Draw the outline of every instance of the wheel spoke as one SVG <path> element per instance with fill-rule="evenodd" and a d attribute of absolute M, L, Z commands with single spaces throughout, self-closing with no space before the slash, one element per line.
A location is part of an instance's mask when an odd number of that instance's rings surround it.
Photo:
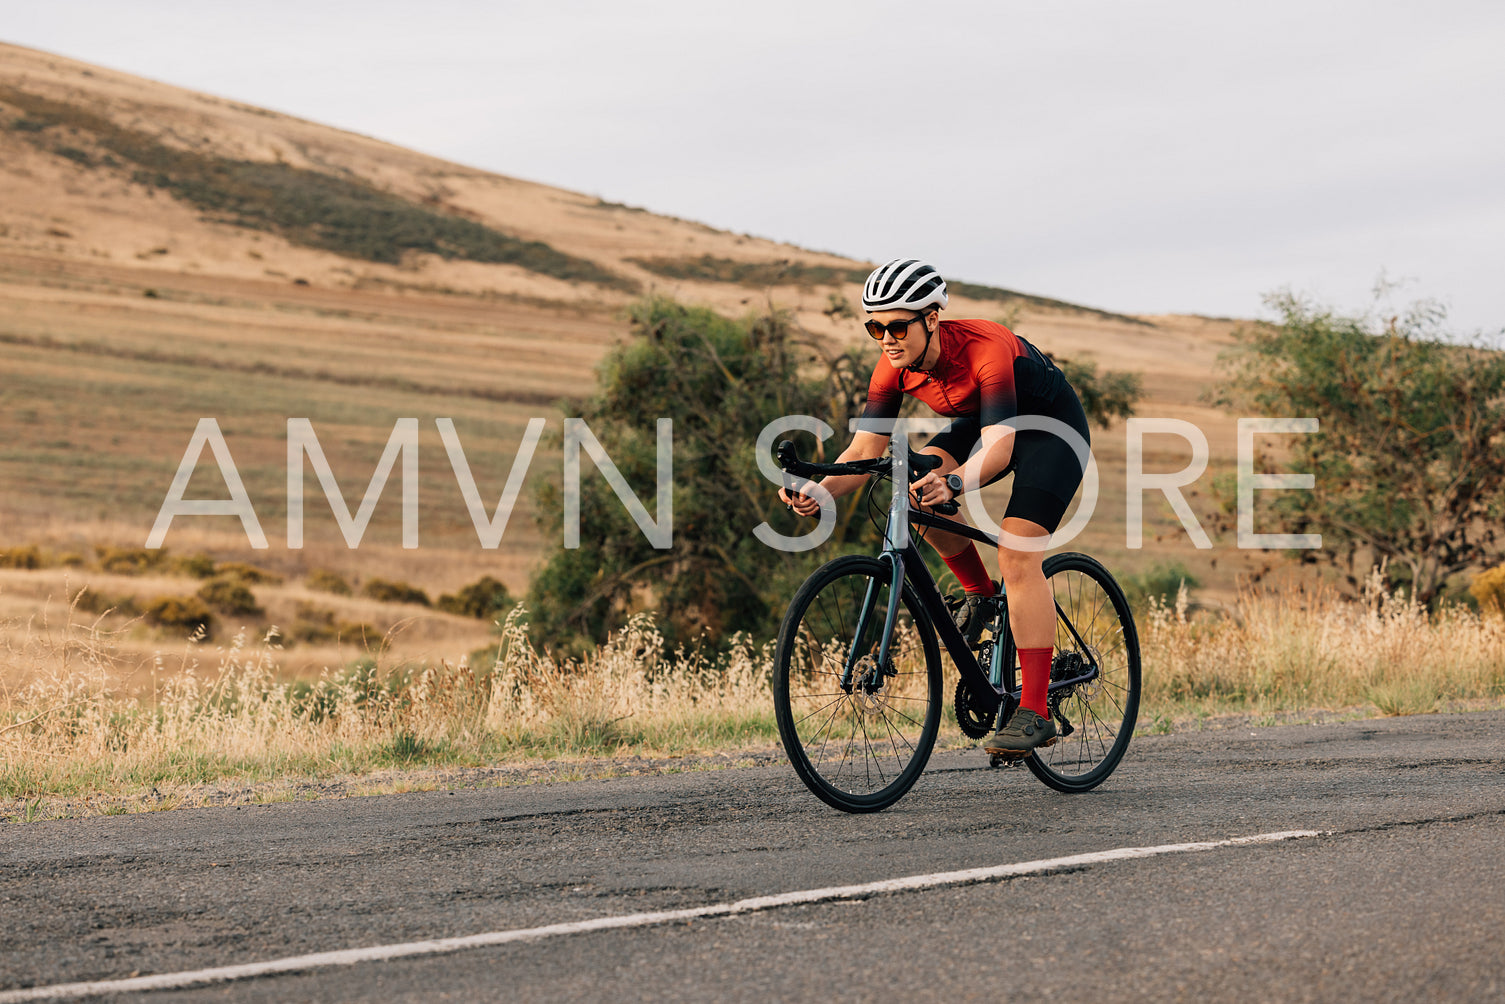
<path fill-rule="evenodd" d="M 1101 782 L 1116 766 L 1132 733 L 1139 692 L 1139 653 L 1126 601 L 1108 573 L 1090 559 L 1080 555 L 1056 555 L 1047 559 L 1045 568 L 1058 608 L 1056 635 L 1058 651 L 1076 655 L 1097 670 L 1095 678 L 1077 686 L 1060 700 L 1059 711 L 1074 727 L 1072 734 L 1041 750 L 1025 762 L 1046 783 L 1066 791 L 1086 790 Z"/>
<path fill-rule="evenodd" d="M 799 725 L 815 715 L 819 714 L 827 708 L 834 705 L 838 705 L 848 696 L 841 692 L 840 694 L 832 695 L 837 699 L 810 712 L 796 721 L 795 724 Z"/>
<path fill-rule="evenodd" d="M 781 736 L 798 774 L 815 793 L 835 807 L 862 812 L 889 805 L 913 784 L 930 752 L 938 728 L 941 695 L 939 654 L 933 638 L 921 635 L 919 615 L 906 596 L 888 644 L 889 666 L 878 666 L 891 587 L 888 569 L 871 559 L 853 557 L 835 561 L 816 572 L 797 594 L 779 641 L 774 690 Z M 871 595 L 872 605 L 864 617 L 862 607 Z M 843 680 L 843 686 L 833 690 L 834 680 Z"/>

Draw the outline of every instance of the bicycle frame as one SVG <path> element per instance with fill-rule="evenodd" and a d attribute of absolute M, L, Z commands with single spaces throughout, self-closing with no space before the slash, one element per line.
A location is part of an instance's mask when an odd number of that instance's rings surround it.
<path fill-rule="evenodd" d="M 896 480 L 883 547 L 878 559 L 890 568 L 890 589 L 877 661 L 878 667 L 887 667 L 904 584 L 907 579 L 930 620 L 932 628 L 946 649 L 973 696 L 988 713 L 994 713 L 1005 700 L 1017 707 L 1020 691 L 1015 678 L 1015 647 L 1009 627 L 1007 605 L 1002 613 L 1001 630 L 993 647 L 991 664 L 986 672 L 955 625 L 929 569 L 908 530 L 910 523 L 941 529 L 996 547 L 999 539 L 973 526 L 912 508 L 908 491 L 898 489 Z M 874 614 L 876 583 L 870 584 L 841 682 L 849 693 L 862 642 L 867 636 L 868 618 Z M 1090 661 L 1086 672 L 1067 679 L 1050 681 L 1049 689 L 1052 693 L 1094 680 L 1101 670 L 1095 658 Z M 1058 603 L 1057 614 L 1084 650 L 1090 651 Z M 895 476 L 908 480 L 908 465 L 900 462 Z"/>
<path fill-rule="evenodd" d="M 812 477 L 851 478 L 831 486 L 845 494 L 873 477 L 893 483 L 881 543 L 866 553 L 846 554 L 819 566 L 795 592 L 780 628 L 771 685 L 780 738 L 799 779 L 823 802 L 845 812 L 876 812 L 893 804 L 920 778 L 936 742 L 943 714 L 941 644 L 959 671 L 954 698 L 955 721 L 963 734 L 980 740 L 995 724 L 1006 724 L 1019 706 L 1021 674 L 1006 604 L 978 604 L 971 611 L 988 622 L 958 627 L 921 551 L 926 527 L 982 544 L 998 546 L 995 536 L 960 521 L 956 501 L 919 506 L 911 493 L 915 479 L 942 466 L 943 457 L 899 449 L 899 456 L 845 458 L 829 464 L 802 462 L 793 443 L 785 440 L 775 450 L 785 478 L 781 496 L 790 510 L 813 516 L 817 500 L 823 521 L 833 516 L 831 491 L 810 489 Z M 1043 558 L 1054 654 L 1043 684 L 1049 695 L 1046 712 L 1057 724 L 1056 739 L 1018 758 L 1008 748 L 989 750 L 993 767 L 1019 762 L 1047 786 L 1067 794 L 1093 790 L 1111 774 L 1123 756 L 1134 730 L 1140 695 L 1140 652 L 1128 600 L 1106 567 L 1088 555 L 1068 552 Z"/>

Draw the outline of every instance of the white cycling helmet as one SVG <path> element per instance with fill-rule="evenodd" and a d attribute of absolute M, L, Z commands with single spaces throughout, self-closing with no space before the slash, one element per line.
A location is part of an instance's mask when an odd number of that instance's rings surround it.
<path fill-rule="evenodd" d="M 933 307 L 944 309 L 949 301 L 945 281 L 934 267 L 915 259 L 896 259 L 872 271 L 863 289 L 863 308 L 869 312 L 896 309 L 910 309 L 918 311 Z"/>

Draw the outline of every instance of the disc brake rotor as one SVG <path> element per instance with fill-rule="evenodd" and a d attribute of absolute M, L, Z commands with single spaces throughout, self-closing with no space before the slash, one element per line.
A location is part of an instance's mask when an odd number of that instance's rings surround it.
<path fill-rule="evenodd" d="M 1070 650 L 1059 653 L 1053 662 L 1051 674 L 1052 681 L 1071 679 L 1084 675 L 1090 665 L 1099 665 L 1097 651 L 1088 645 L 1085 656 L 1082 652 Z M 1065 691 L 1061 692 L 1057 700 L 1062 700 L 1070 695 L 1084 701 L 1091 701 L 1099 691 L 1098 678 L 1093 679 L 1075 684 Z"/>
<path fill-rule="evenodd" d="M 1101 676 L 1077 685 L 1074 689 L 1078 699 L 1084 702 L 1090 702 L 1099 693 Z M 1094 665 L 1101 666 L 1096 650 L 1089 646 L 1087 650 L 1087 665 Z"/>
<path fill-rule="evenodd" d="M 861 714 L 869 716 L 876 715 L 885 708 L 884 689 L 887 681 L 885 676 L 880 672 L 877 662 L 871 655 L 865 655 L 854 665 L 852 690 L 850 695 L 853 704 Z"/>

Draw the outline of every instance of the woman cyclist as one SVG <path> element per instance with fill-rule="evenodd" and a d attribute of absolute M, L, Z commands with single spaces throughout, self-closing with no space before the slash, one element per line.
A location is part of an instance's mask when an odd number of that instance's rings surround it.
<path fill-rule="evenodd" d="M 938 456 L 942 464 L 911 485 L 917 502 L 931 507 L 959 496 L 966 486 L 989 485 L 1011 471 L 1015 474 L 1011 498 L 1002 523 L 998 559 L 1023 681 L 1020 706 L 983 745 L 987 753 L 1016 758 L 1055 742 L 1058 733 L 1046 706 L 1055 630 L 1054 599 L 1042 569 L 1046 538 L 1057 529 L 1084 473 L 1073 444 L 1049 432 L 1029 429 L 1016 432 L 1007 424 L 1019 415 L 1041 415 L 1063 422 L 1090 443 L 1089 427 L 1079 399 L 1058 368 L 1036 348 L 1001 324 L 985 320 L 939 320 L 948 300 L 946 284 L 934 267 L 914 259 L 896 259 L 872 271 L 864 286 L 865 327 L 884 353 L 871 378 L 864 418 L 894 419 L 907 393 L 953 421 L 920 451 Z M 943 558 L 966 592 L 954 618 L 969 644 L 975 645 L 993 613 L 996 588 L 974 544 L 967 537 L 932 529 L 925 538 Z M 877 458 L 885 452 L 889 436 L 859 430 L 837 462 Z M 865 475 L 828 476 L 821 483 L 836 498 L 861 488 Z M 779 497 L 801 515 L 817 515 L 817 500 L 782 489 Z"/>

